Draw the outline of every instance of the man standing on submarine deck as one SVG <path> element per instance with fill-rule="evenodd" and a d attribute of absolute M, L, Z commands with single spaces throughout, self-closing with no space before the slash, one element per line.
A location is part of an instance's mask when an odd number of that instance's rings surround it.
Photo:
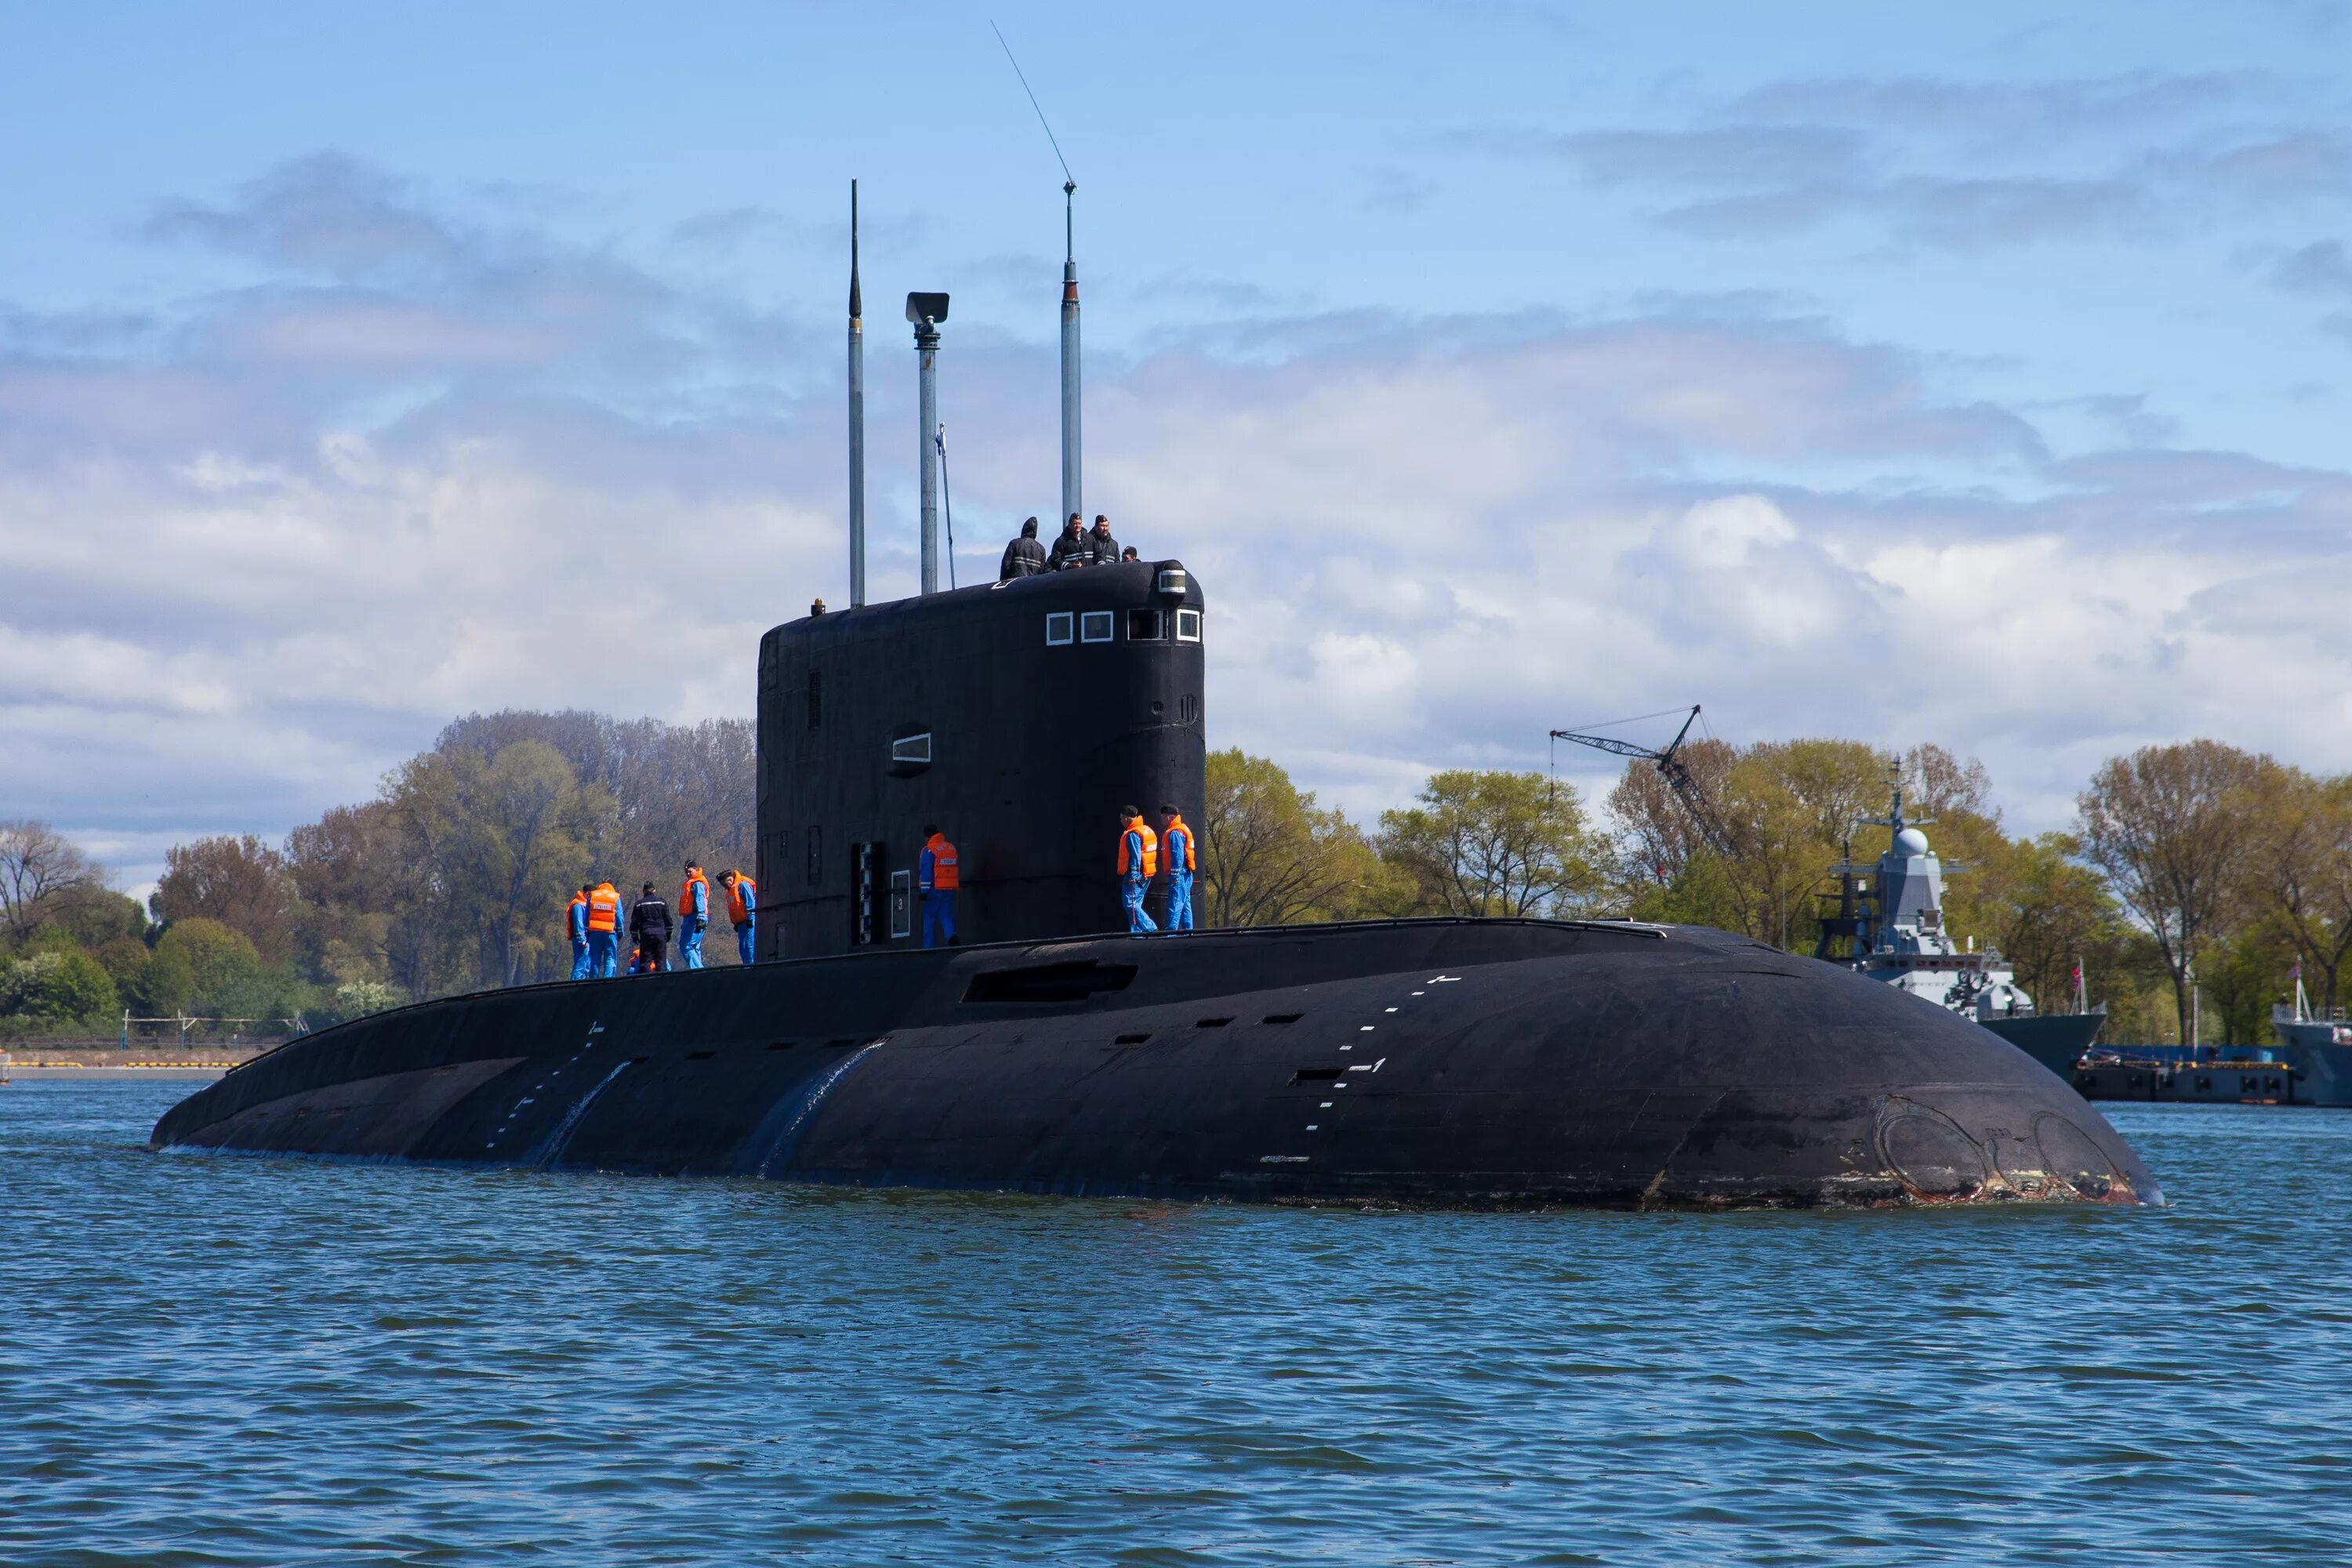
<path fill-rule="evenodd" d="M 1118 808 L 1123 826 L 1117 858 L 1122 897 L 1129 919 L 1129 934 L 1152 932 L 1159 929 L 1145 908 L 1143 902 L 1158 869 L 1158 837 L 1135 806 L 1129 805 Z"/>
<path fill-rule="evenodd" d="M 620 896 L 608 878 L 591 890 L 586 908 L 586 928 L 588 932 L 590 977 L 613 978 L 617 967 L 617 942 L 622 921 Z"/>
<path fill-rule="evenodd" d="M 956 847 L 945 837 L 936 824 L 925 825 L 926 841 L 919 855 L 919 879 L 923 900 L 923 944 L 926 949 L 940 945 L 960 946 L 954 918 L 954 897 L 960 887 L 960 864 Z"/>
<path fill-rule="evenodd" d="M 1166 930 L 1172 931 L 1194 930 L 1192 900 L 1195 862 L 1192 831 L 1173 805 L 1162 803 L 1162 849 L 1169 874 L 1169 889 L 1166 910 Z"/>
<path fill-rule="evenodd" d="M 703 969 L 702 942 L 709 921 L 709 896 L 708 880 L 698 863 L 690 861 L 685 865 L 685 878 L 677 908 L 679 952 L 682 968 L 692 970 Z"/>
<path fill-rule="evenodd" d="M 737 940 L 740 962 L 747 966 L 754 962 L 757 891 L 754 879 L 736 869 L 730 869 L 722 875 L 721 881 L 727 891 L 730 920 Z"/>
<path fill-rule="evenodd" d="M 593 890 L 592 885 L 583 884 L 571 902 L 567 913 L 567 926 L 572 946 L 572 980 L 583 980 L 590 976 L 590 946 L 588 937 L 587 910 L 590 896 Z"/>

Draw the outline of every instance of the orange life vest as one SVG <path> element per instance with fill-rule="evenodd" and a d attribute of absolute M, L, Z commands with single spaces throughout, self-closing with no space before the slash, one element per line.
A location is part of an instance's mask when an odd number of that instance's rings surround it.
<path fill-rule="evenodd" d="M 613 886 L 608 882 L 598 886 L 588 897 L 587 928 L 593 932 L 615 933 L 620 927 L 620 899 Z"/>
<path fill-rule="evenodd" d="M 757 906 L 756 884 L 751 878 L 737 872 L 728 886 L 728 910 L 730 924 L 740 925 L 751 920 Z"/>
<path fill-rule="evenodd" d="M 698 883 L 701 889 L 700 910 L 706 919 L 709 910 L 709 883 L 702 871 L 697 870 L 688 874 L 682 884 L 677 913 L 681 921 L 693 918 L 697 908 L 694 893 Z"/>
<path fill-rule="evenodd" d="M 1118 856 L 1118 872 L 1123 877 L 1139 874 L 1146 879 L 1156 877 L 1158 868 L 1158 838 L 1154 830 L 1139 816 L 1130 820 L 1121 833 Z M 1141 844 L 1139 873 L 1130 868 L 1129 835 Z"/>
<path fill-rule="evenodd" d="M 1192 831 L 1179 815 L 1172 815 L 1166 829 L 1165 841 L 1169 847 L 1170 867 L 1171 873 L 1180 870 L 1189 875 L 1196 870 Z M 1181 867 L 1177 850 L 1181 837 Z"/>
<path fill-rule="evenodd" d="M 941 834 L 935 833 L 927 841 L 923 848 L 932 857 L 930 889 L 936 891 L 951 891 L 960 889 L 960 875 L 958 853 L 955 846 Z"/>
<path fill-rule="evenodd" d="M 565 923 L 567 935 L 576 929 L 584 929 L 584 926 L 575 927 L 574 921 L 579 918 L 576 913 L 589 901 L 586 894 L 575 893 L 567 907 Z"/>

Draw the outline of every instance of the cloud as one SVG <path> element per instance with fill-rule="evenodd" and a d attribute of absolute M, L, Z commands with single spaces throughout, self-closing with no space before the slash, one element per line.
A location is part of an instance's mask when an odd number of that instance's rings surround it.
<path fill-rule="evenodd" d="M 2348 257 L 2346 247 L 2339 240 L 2310 243 L 2291 254 L 2274 268 L 2273 279 L 2282 287 L 2294 290 L 2318 293 L 2352 294 L 2352 257 Z"/>
<path fill-rule="evenodd" d="M 1882 229 L 1899 244 L 1958 250 L 2081 236 L 2150 234 L 2201 204 L 2262 205 L 2352 193 L 2352 138 L 2334 124 L 2275 124 L 2280 110 L 2307 96 L 2297 84 L 2262 73 L 2138 74 L 2035 83 L 1978 83 L 1930 77 L 1803 79 L 1771 84 L 1736 97 L 1679 128 L 1619 128 L 1486 140 L 1490 145 L 1564 160 L 1595 184 L 1654 189 L 1662 200 L 1651 216 L 1663 226 L 1714 237 L 1775 237 L 1838 224 Z"/>
<path fill-rule="evenodd" d="M 1436 765 L 1540 766 L 1551 725 L 1699 700 L 1734 739 L 1832 732 L 1894 747 L 1928 738 L 1986 758 L 2019 826 L 2052 826 L 2102 755 L 2147 741 L 2210 732 L 2325 767 L 2352 767 L 2347 663 L 2326 597 L 2286 591 L 2352 569 L 2352 477 L 2226 450 L 2058 450 L 2031 413 L 1975 397 L 1947 367 L 1893 344 L 1855 340 L 1784 300 L 1654 299 L 1613 318 L 1302 313 L 1280 299 L 1234 297 L 1255 317 L 1087 364 L 1088 498 L 1131 542 L 1194 565 L 1211 598 L 1211 739 L 1270 754 L 1359 814 L 1403 800 Z M 156 242 L 234 245 L 260 272 L 250 285 L 109 321 L 19 310 L 0 318 L 0 800 L 138 855 L 198 831 L 278 831 L 356 797 L 457 712 L 510 705 L 583 706 L 683 719 L 750 711 L 757 637 L 841 581 L 839 372 L 829 286 L 804 324 L 511 223 L 459 224 L 392 175 L 310 160 L 210 207 L 179 206 Z M 966 338 L 947 395 L 963 580 L 990 572 L 1003 534 L 1055 490 L 1054 353 L 999 332 Z M 868 380 L 877 595 L 912 591 L 911 480 L 883 435 L 913 423 L 904 376 Z M 2093 393 L 2084 406 L 2160 439 L 2142 408 Z M 2342 257 L 2318 249 L 2288 264 L 2324 278 Z M 319 227 L 340 211 L 362 231 L 341 239 Z"/>

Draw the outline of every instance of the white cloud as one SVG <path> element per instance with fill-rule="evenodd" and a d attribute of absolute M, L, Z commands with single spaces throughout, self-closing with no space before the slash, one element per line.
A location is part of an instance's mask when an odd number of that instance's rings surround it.
<path fill-rule="evenodd" d="M 1185 558 L 1211 595 L 1211 740 L 1275 755 L 1328 798 L 1369 816 L 1440 765 L 1542 766 L 1549 727 L 1698 701 L 1730 739 L 1840 733 L 1891 748 L 1929 739 L 1985 758 L 2018 826 L 2053 826 L 2100 756 L 2144 742 L 2206 732 L 2325 767 L 2352 767 L 2352 671 L 2326 583 L 2352 564 L 2352 477 L 2237 453 L 2131 448 L 2051 456 L 2043 431 L 1897 345 L 1853 342 L 1818 320 L 1668 307 L 1604 321 L 1332 317 L 1265 322 L 1244 355 L 1203 341 L 1088 366 L 1088 501 L 1147 553 Z M 569 704 L 681 719 L 751 711 L 756 638 L 843 579 L 837 352 L 797 353 L 814 334 L 589 254 L 443 222 L 399 184 L 361 172 L 344 190 L 316 169 L 164 226 L 172 237 L 233 245 L 284 278 L 98 333 L 0 312 L 0 816 L 41 815 L 137 857 L 183 833 L 283 828 L 351 798 L 465 710 Z M 1055 466 L 1049 353 L 971 336 L 946 369 L 962 571 L 986 574 L 1013 522 L 1050 507 Z M 868 370 L 877 594 L 911 589 L 911 476 L 894 463 L 912 410 L 883 360 Z"/>

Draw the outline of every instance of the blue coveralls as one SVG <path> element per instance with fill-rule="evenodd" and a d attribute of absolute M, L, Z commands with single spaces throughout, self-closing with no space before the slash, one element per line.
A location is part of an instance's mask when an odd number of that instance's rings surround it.
<path fill-rule="evenodd" d="M 691 971 L 704 968 L 702 943 L 709 919 L 707 881 L 698 878 L 688 881 L 682 901 L 691 900 L 690 905 L 681 908 L 678 928 L 678 949 L 681 967 Z"/>
<path fill-rule="evenodd" d="M 745 910 L 746 919 L 732 926 L 738 942 L 740 963 L 748 965 L 754 962 L 757 897 L 756 885 L 752 878 L 739 876 L 736 884 L 736 895 Z"/>
<path fill-rule="evenodd" d="M 1129 921 L 1129 933 L 1150 932 L 1159 929 L 1144 907 L 1144 901 L 1151 879 L 1141 874 L 1143 860 L 1143 842 L 1140 833 L 1134 826 L 1125 830 L 1122 858 L 1130 869 L 1122 877 L 1122 895 Z"/>
<path fill-rule="evenodd" d="M 919 880 L 923 898 L 923 946 L 929 948 L 954 942 L 956 935 L 954 910 L 954 890 L 936 889 L 933 885 L 936 855 L 927 843 L 919 857 Z"/>
<path fill-rule="evenodd" d="M 1167 929 L 1171 931 L 1194 930 L 1192 902 L 1193 873 L 1189 868 L 1192 845 L 1191 828 L 1181 823 L 1169 830 L 1163 838 L 1162 850 L 1169 870 L 1169 896 L 1166 914 Z"/>
<path fill-rule="evenodd" d="M 587 926 L 587 903 L 584 897 L 571 905 L 568 917 L 572 957 L 572 980 L 583 980 L 590 977 L 590 952 Z"/>

